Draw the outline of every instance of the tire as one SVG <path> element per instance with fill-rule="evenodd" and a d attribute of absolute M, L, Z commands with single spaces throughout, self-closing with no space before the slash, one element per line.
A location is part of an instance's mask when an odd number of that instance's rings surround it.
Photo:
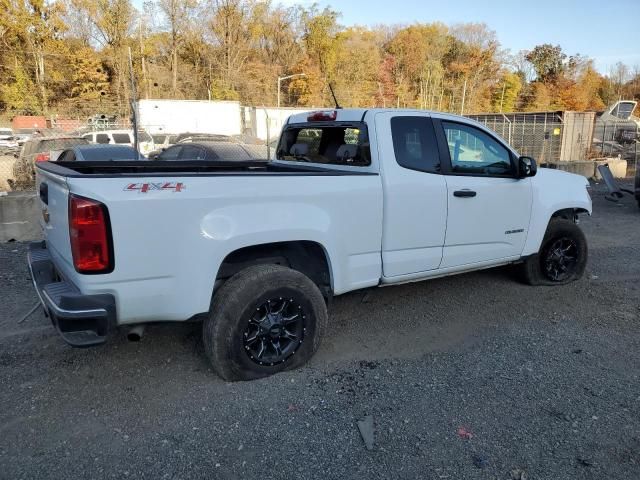
<path fill-rule="evenodd" d="M 301 272 L 277 265 L 257 265 L 241 271 L 229 279 L 214 296 L 211 310 L 203 325 L 203 340 L 205 351 L 216 373 L 226 381 L 237 381 L 258 379 L 283 371 L 297 368 L 305 364 L 317 350 L 327 325 L 327 308 L 323 297 L 317 285 Z"/>
<path fill-rule="evenodd" d="M 549 224 L 538 253 L 527 258 L 522 267 L 525 282 L 531 285 L 564 285 L 581 278 L 584 273 L 588 258 L 588 248 L 586 239 L 583 232 L 573 221 L 561 218 L 552 218 Z M 562 254 L 557 252 L 565 252 L 566 259 L 575 258 L 575 262 L 558 258 Z M 563 264 L 567 271 L 562 271 Z"/>

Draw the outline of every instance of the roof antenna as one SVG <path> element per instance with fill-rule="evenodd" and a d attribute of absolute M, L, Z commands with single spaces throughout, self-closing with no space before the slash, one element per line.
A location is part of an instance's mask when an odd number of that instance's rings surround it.
<path fill-rule="evenodd" d="M 342 108 L 339 104 L 334 92 L 333 88 L 332 83 L 328 83 L 329 88 L 333 98 L 335 104 L 335 108 L 338 109 L 342 109 Z"/>

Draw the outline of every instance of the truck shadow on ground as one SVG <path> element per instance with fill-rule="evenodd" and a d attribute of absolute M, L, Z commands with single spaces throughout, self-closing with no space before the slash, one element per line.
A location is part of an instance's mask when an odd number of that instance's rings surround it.
<path fill-rule="evenodd" d="M 523 313 L 519 299 L 525 297 L 531 288 L 519 282 L 517 273 L 512 266 L 427 281 L 381 288 L 372 288 L 335 297 L 329 310 L 329 326 L 320 348 L 310 364 L 315 367 L 327 366 L 337 362 L 413 358 L 432 352 L 465 347 L 482 338 L 490 329 Z M 156 364 L 166 357 L 191 365 L 190 368 L 209 369 L 202 345 L 201 334 L 202 326 L 200 322 L 184 323 L 156 323 L 148 326 L 140 342 L 132 343 L 126 340 L 127 328 L 121 328 L 101 350 L 107 355 L 135 355 L 140 363 Z"/>

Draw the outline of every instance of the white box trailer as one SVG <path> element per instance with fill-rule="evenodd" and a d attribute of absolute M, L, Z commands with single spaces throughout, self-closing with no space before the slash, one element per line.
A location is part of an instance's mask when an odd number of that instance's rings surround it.
<path fill-rule="evenodd" d="M 286 122 L 289 116 L 310 111 L 321 110 L 325 110 L 320 108 L 296 108 L 284 107 L 280 108 L 274 107 L 243 107 L 244 123 L 245 127 L 244 131 L 249 134 L 255 137 L 270 143 L 278 139 L 283 126 Z"/>
<path fill-rule="evenodd" d="M 239 135 L 241 131 L 241 114 L 240 103 L 235 101 L 176 100 L 144 99 L 139 101 L 139 125 L 151 134 L 176 134 L 188 132 L 195 133 L 208 133 L 226 135 Z"/>

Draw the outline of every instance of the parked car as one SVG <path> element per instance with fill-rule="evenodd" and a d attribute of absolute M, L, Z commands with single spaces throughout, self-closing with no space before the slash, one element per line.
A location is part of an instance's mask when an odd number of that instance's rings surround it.
<path fill-rule="evenodd" d="M 89 145 L 79 145 L 63 151 L 56 161 L 60 162 L 87 161 L 102 161 L 147 160 L 144 156 L 136 151 L 133 147 L 126 145 L 98 145 L 93 144 Z"/>
<path fill-rule="evenodd" d="M 19 145 L 17 136 L 11 136 L 9 137 L 0 137 L 0 149 L 5 148 L 17 148 Z"/>
<path fill-rule="evenodd" d="M 132 130 L 104 130 L 102 131 L 96 131 L 83 134 L 83 137 L 92 143 L 103 144 L 116 144 L 134 146 L 134 138 Z M 139 148 L 142 153 L 146 155 L 155 149 L 153 138 L 147 133 L 142 131 L 138 133 Z"/>
<path fill-rule="evenodd" d="M 19 146 L 21 146 L 33 137 L 33 135 L 32 134 L 24 133 L 19 133 L 14 136 L 16 139 Z"/>
<path fill-rule="evenodd" d="M 78 145 L 85 145 L 89 143 L 85 138 L 79 137 L 51 136 L 34 136 L 25 142 L 21 149 L 19 154 L 16 154 L 17 159 L 13 167 L 13 182 L 14 188 L 26 188 L 33 185 L 35 177 L 35 163 L 50 161 L 55 161 L 60 153 L 67 148 Z"/>
<path fill-rule="evenodd" d="M 176 136 L 175 143 L 195 142 L 204 141 L 230 142 L 234 142 L 238 141 L 231 136 L 220 134 L 189 133 L 182 133 Z"/>
<path fill-rule="evenodd" d="M 13 132 L 11 128 L 8 128 L 0 127 L 0 140 L 4 140 L 10 137 L 14 136 Z"/>
<path fill-rule="evenodd" d="M 101 345 L 117 326 L 138 326 L 146 322 L 203 320 L 204 349 L 218 375 L 227 380 L 251 380 L 303 365 L 315 352 L 327 327 L 327 306 L 331 297 L 364 288 L 423 280 L 509 264 L 519 264 L 524 279 L 531 285 L 564 285 L 583 276 L 587 260 L 587 240 L 577 224 L 578 216 L 593 210 L 585 178 L 558 170 L 538 169 L 534 159 L 520 155 L 492 131 L 471 119 L 443 113 L 394 109 L 346 109 L 292 115 L 283 128 L 275 161 L 207 162 L 156 161 L 137 164 L 116 163 L 96 168 L 88 163 L 38 163 L 37 168 L 45 241 L 31 245 L 28 261 L 37 294 L 60 334 L 71 346 Z"/>
<path fill-rule="evenodd" d="M 154 143 L 155 149 L 165 149 L 174 144 L 177 143 L 177 139 L 178 135 L 172 134 L 153 134 L 152 136 Z"/>
<path fill-rule="evenodd" d="M 154 150 L 148 153 L 147 156 L 149 158 L 155 158 L 161 153 L 169 147 L 177 143 L 177 139 L 178 135 L 172 134 L 153 134 L 152 137 L 154 141 Z"/>
<path fill-rule="evenodd" d="M 152 160 L 166 161 L 183 160 L 207 161 L 226 160 L 253 160 L 268 159 L 265 147 L 253 145 L 246 145 L 235 143 L 204 141 L 189 143 L 180 143 L 172 146 L 154 156 L 148 156 Z"/>

